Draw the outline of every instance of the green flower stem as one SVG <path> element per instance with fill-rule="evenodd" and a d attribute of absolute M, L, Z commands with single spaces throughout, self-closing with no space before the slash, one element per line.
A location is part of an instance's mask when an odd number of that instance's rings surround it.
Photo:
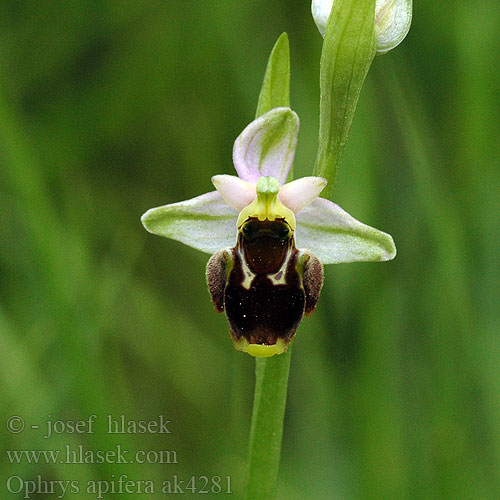
<path fill-rule="evenodd" d="M 338 166 L 347 138 L 363 83 L 374 58 L 376 46 L 374 19 L 375 9 L 375 0 L 342 0 L 334 2 L 325 33 L 320 66 L 320 121 L 318 153 L 313 175 L 324 177 L 329 182 L 321 196 L 328 198 L 332 195 Z"/>
<path fill-rule="evenodd" d="M 284 416 L 291 354 L 291 345 L 287 353 L 269 358 L 256 358 L 256 378 L 249 448 L 249 457 L 245 500 L 270 500 L 275 499 L 280 458 Z M 285 32 L 277 41 L 271 53 L 266 70 L 257 108 L 257 117 L 276 107 L 290 106 L 289 90 L 290 72 L 289 41 Z"/>
<path fill-rule="evenodd" d="M 255 394 L 250 437 L 250 450 L 249 455 L 248 478 L 245 496 L 245 500 L 273 500 L 276 496 L 277 481 L 280 458 L 287 388 L 291 356 L 291 345 L 287 353 L 269 358 L 256 358 L 256 375 Z"/>

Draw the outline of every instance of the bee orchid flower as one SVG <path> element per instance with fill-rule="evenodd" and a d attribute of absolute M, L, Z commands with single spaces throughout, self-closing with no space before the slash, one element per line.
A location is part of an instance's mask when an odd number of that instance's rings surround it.
<path fill-rule="evenodd" d="M 207 281 L 210 294 L 217 312 L 225 312 L 234 344 L 237 349 L 259 357 L 266 357 L 285 352 L 304 316 L 312 313 L 316 307 L 323 281 L 323 264 L 391 260 L 396 252 L 391 236 L 358 221 L 332 202 L 319 196 L 327 181 L 318 177 L 305 177 L 286 183 L 293 161 L 299 126 L 298 116 L 289 108 L 275 108 L 251 122 L 234 142 L 233 161 L 238 176 L 218 175 L 211 178 L 216 190 L 188 200 L 151 209 L 142 216 L 142 223 L 149 232 L 173 239 L 212 255 L 207 266 Z"/>

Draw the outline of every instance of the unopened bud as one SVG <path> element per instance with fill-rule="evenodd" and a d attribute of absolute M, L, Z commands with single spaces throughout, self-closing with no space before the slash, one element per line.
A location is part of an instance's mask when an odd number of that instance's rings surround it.
<path fill-rule="evenodd" d="M 412 16 L 412 0 L 376 0 L 375 15 L 376 52 L 382 54 L 396 47 L 406 36 L 410 28 Z M 335 0 L 312 0 L 312 12 L 313 18 L 323 38 L 333 4 Z"/>

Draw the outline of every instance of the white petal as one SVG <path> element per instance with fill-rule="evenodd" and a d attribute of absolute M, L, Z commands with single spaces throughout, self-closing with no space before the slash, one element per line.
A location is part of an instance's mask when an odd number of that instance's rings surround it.
<path fill-rule="evenodd" d="M 296 214 L 312 203 L 313 200 L 317 198 L 328 182 L 324 178 L 311 176 L 298 179 L 286 184 L 280 189 L 279 198 L 282 202 Z"/>
<path fill-rule="evenodd" d="M 229 205 L 233 207 L 239 212 L 253 201 L 256 196 L 256 185 L 243 180 L 238 177 L 229 175 L 217 175 L 212 177 L 212 182 L 222 197 Z"/>
<path fill-rule="evenodd" d="M 359 222 L 337 205 L 330 201 L 322 198 L 318 198 L 297 216 L 296 242 L 297 248 L 307 248 L 325 264 L 370 261 L 384 261 L 393 259 L 397 255 L 392 236 Z"/>
<path fill-rule="evenodd" d="M 313 18 L 321 35 L 324 37 L 325 33 L 326 26 L 332 9 L 333 4 L 333 0 L 312 0 L 311 10 Z"/>
<path fill-rule="evenodd" d="M 233 208 L 226 204 L 218 192 L 213 191 L 189 200 L 159 207 L 148 210 L 141 218 L 143 225 L 149 232 L 179 241 L 198 250 L 211 254 L 223 248 L 235 246 L 237 231 L 236 223 L 238 214 Z"/>
<path fill-rule="evenodd" d="M 281 185 L 285 182 L 292 164 L 296 147 L 299 124 L 298 116 L 291 109 L 283 107 L 275 108 L 261 116 L 249 124 L 235 141 L 233 151 L 233 162 L 239 177 L 248 182 L 255 184 L 260 176 L 271 176 L 277 178 Z"/>
<path fill-rule="evenodd" d="M 387 52 L 397 46 L 406 36 L 410 28 L 412 19 L 412 0 L 377 0 L 376 5 L 375 25 L 376 41 L 376 50 L 379 55 Z"/>

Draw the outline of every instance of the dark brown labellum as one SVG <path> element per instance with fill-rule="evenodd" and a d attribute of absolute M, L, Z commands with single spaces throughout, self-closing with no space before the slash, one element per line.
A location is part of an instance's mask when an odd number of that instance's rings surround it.
<path fill-rule="evenodd" d="M 293 233 L 286 221 L 282 219 L 260 221 L 256 218 L 250 218 L 240 229 L 237 243 L 234 248 L 221 251 L 214 255 L 207 266 L 207 277 L 211 296 L 218 311 L 225 311 L 236 347 L 246 351 L 245 346 L 252 344 L 271 346 L 279 343 L 284 346 L 283 351 L 292 339 L 304 315 L 312 312 L 316 305 L 322 283 L 322 266 L 318 259 L 308 252 L 302 252 L 295 248 Z"/>

